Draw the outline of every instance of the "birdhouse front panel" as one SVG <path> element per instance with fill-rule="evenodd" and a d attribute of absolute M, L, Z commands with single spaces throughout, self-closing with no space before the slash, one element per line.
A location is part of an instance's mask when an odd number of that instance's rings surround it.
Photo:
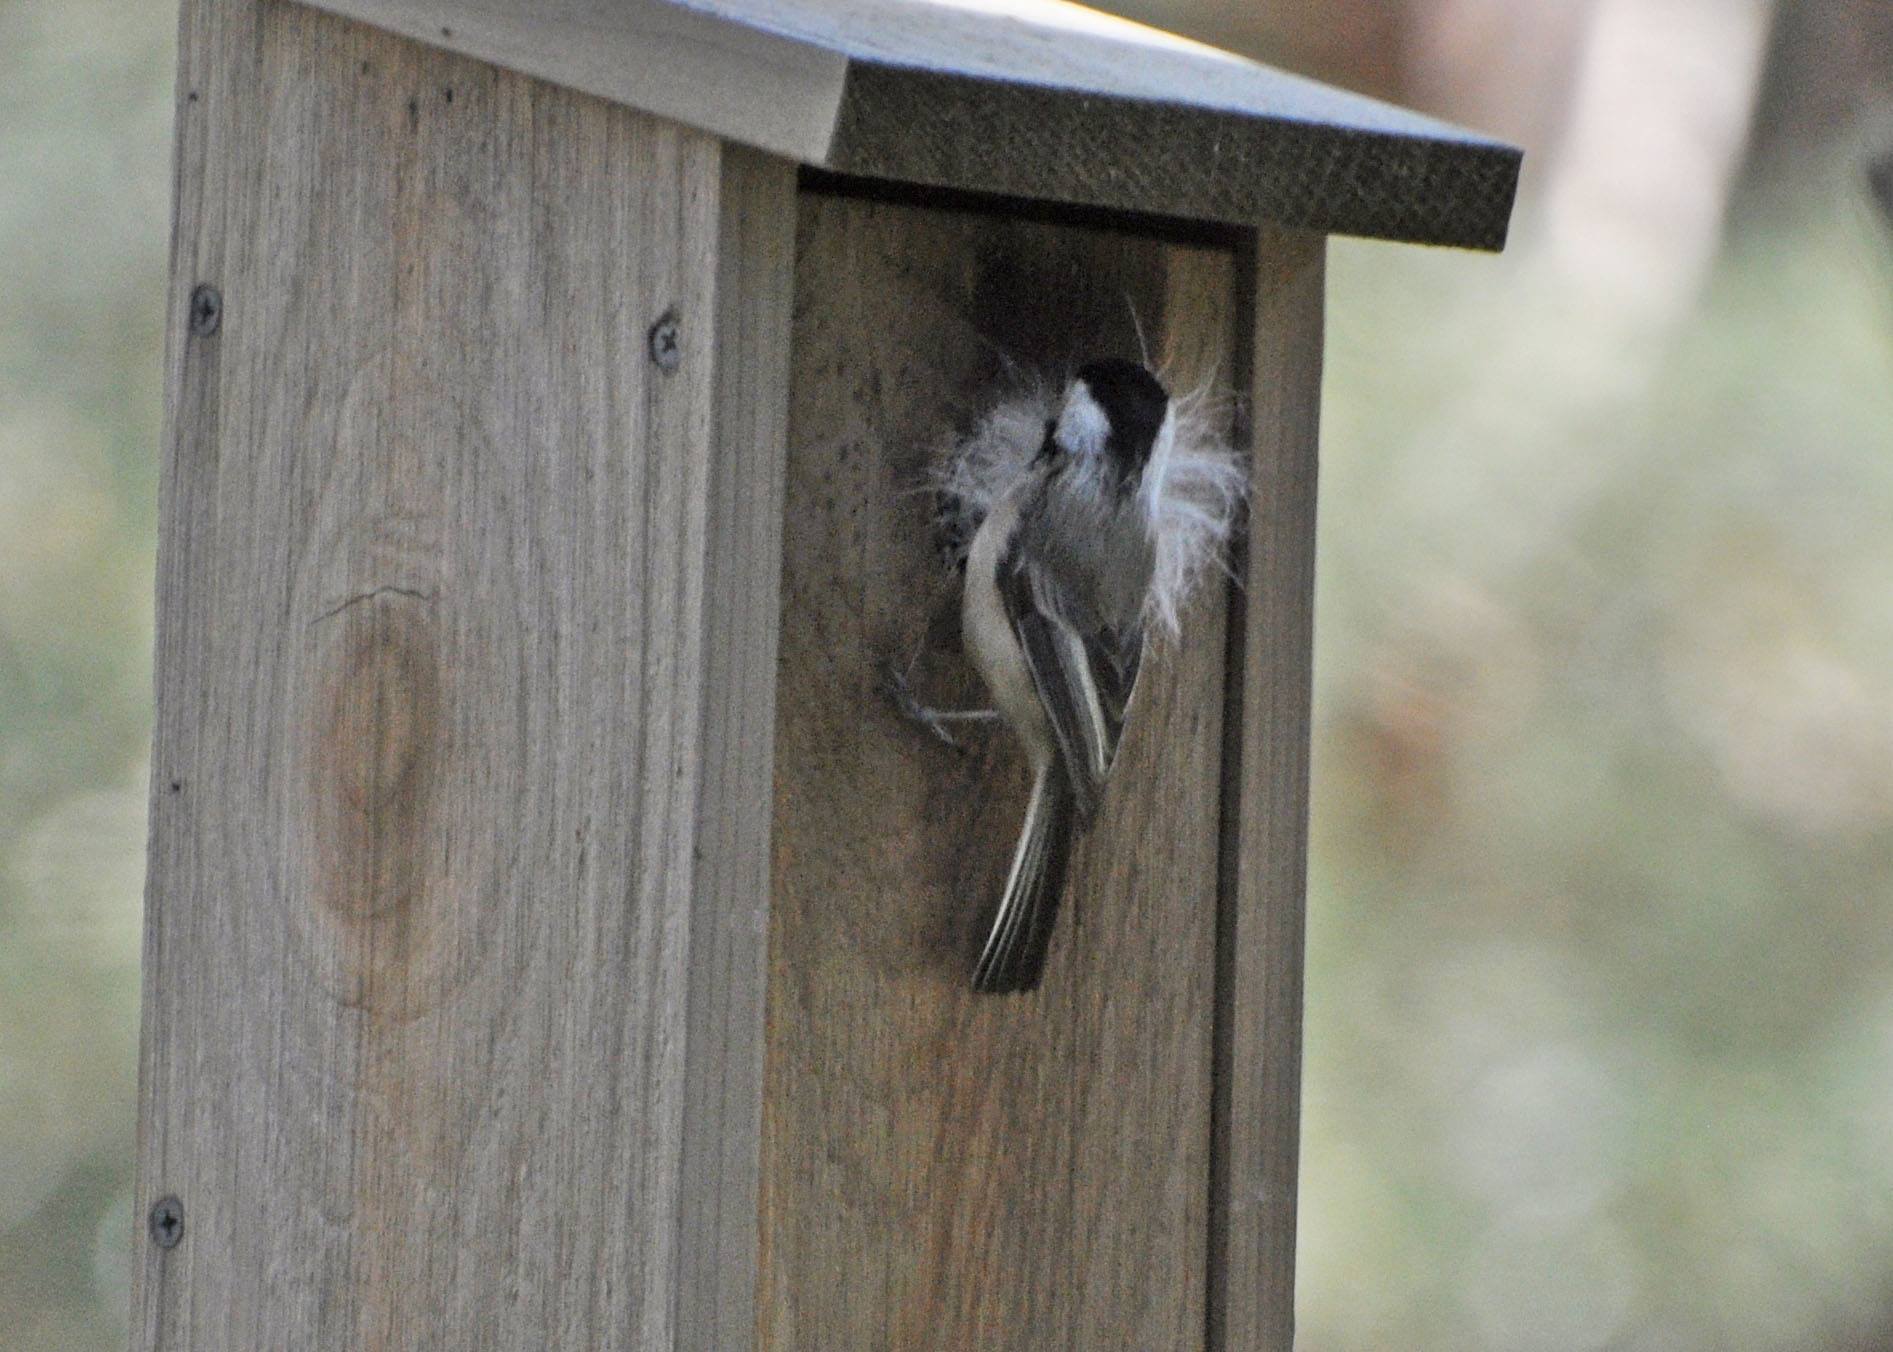
<path fill-rule="evenodd" d="M 1026 766 L 1009 732 L 973 726 L 950 745 L 900 714 L 886 690 L 891 662 L 934 702 L 965 708 L 987 697 L 961 652 L 959 572 L 941 556 L 928 474 L 937 450 L 998 392 L 1035 379 L 1062 381 L 1091 358 L 1148 356 L 1178 391 L 1219 387 L 1226 420 L 1246 361 L 1236 241 L 1227 232 L 1166 232 L 1128 222 L 1033 219 L 999 209 L 895 202 L 825 182 L 802 192 L 798 216 L 776 737 L 767 1073 L 764 1094 L 760 1346 L 913 1348 L 1178 1347 L 1201 1343 L 1208 1276 L 1212 1071 L 1230 599 L 1223 576 L 1199 593 L 1177 641 L 1154 641 L 1101 813 L 1078 847 L 1042 988 L 1026 996 L 978 995 L 969 987 L 973 958 L 1007 871 L 1025 802 Z"/>

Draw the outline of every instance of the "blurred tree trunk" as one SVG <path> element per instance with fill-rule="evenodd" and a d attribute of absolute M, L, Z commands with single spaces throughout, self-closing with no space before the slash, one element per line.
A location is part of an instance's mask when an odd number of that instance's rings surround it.
<path fill-rule="evenodd" d="M 1893 137 L 1888 137 L 1877 151 L 1872 154 L 1867 167 L 1869 187 L 1883 219 L 1889 228 L 1893 230 Z"/>
<path fill-rule="evenodd" d="M 1090 0 L 1102 8 L 1269 62 L 1300 74 L 1385 99 L 1401 100 L 1405 92 L 1404 72 L 1411 11 L 1424 0 L 1282 0 L 1264 6 L 1251 0 Z"/>
<path fill-rule="evenodd" d="M 1526 149 L 1528 171 L 1535 172 L 1556 155 L 1565 135 L 1579 73 L 1598 8 L 1597 0 L 1411 0 L 1402 63 L 1404 100 L 1424 111 L 1510 139 Z"/>
<path fill-rule="evenodd" d="M 1569 539 L 1602 493 L 1628 473 L 1623 459 L 1646 453 L 1636 438 L 1602 438 L 1551 477 L 1529 449 L 1620 415 L 1664 369 L 1663 356 L 1693 310 L 1720 241 L 1731 188 L 1745 153 L 1772 0 L 1593 0 L 1535 8 L 1524 0 L 1436 0 L 1435 14 L 1452 16 L 1409 61 L 1446 98 L 1487 101 L 1540 128 L 1538 146 L 1527 143 L 1526 192 L 1503 266 L 1466 276 L 1463 289 L 1490 288 L 1479 357 L 1465 359 L 1443 400 L 1409 435 L 1439 444 L 1438 455 L 1410 455 L 1389 479 L 1391 495 L 1438 513 L 1431 523 L 1415 516 L 1426 538 L 1450 540 L 1454 521 L 1480 519 L 1479 560 L 1466 569 L 1518 574 L 1549 540 Z M 1543 46 L 1529 57 L 1496 38 L 1487 43 L 1456 41 L 1454 22 L 1527 35 Z M 1467 442 L 1482 447 L 1477 474 L 1462 471 L 1450 496 L 1429 485 Z M 1454 545 L 1430 546 L 1449 559 Z"/>
<path fill-rule="evenodd" d="M 1591 13 L 1566 141 L 1551 169 L 1545 205 L 1547 252 L 1588 304 L 1605 301 L 1627 328 L 1657 338 L 1688 313 L 1720 244 L 1728 206 L 1749 142 L 1773 0 L 1598 0 Z"/>
<path fill-rule="evenodd" d="M 1765 191 L 1813 155 L 1820 155 L 1842 138 L 1870 137 L 1881 154 L 1893 150 L 1893 1 L 1887 0 L 1780 0 L 1770 38 L 1757 105 L 1755 131 L 1744 173 L 1744 188 Z"/>

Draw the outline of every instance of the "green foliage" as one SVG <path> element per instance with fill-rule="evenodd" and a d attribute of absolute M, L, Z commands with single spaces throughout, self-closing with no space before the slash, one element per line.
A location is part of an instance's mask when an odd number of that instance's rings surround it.
<path fill-rule="evenodd" d="M 1847 164 L 1812 164 L 1799 211 L 1745 220 L 1694 310 L 1675 330 L 1623 334 L 1523 258 L 1503 264 L 1336 244 L 1322 526 L 1301 1311 L 1307 1348 L 1805 1348 L 1879 1346 L 1893 1330 L 1893 846 L 1893 274 L 1878 223 L 1844 210 Z"/>
<path fill-rule="evenodd" d="M 167 238 L 172 15 L 169 5 L 70 0 L 60 5 L 0 3 L 0 257 L 8 261 L 0 302 L 0 1347 L 43 1350 L 123 1347 L 128 1298 L 145 772 L 149 738 L 151 607 L 164 253 Z"/>

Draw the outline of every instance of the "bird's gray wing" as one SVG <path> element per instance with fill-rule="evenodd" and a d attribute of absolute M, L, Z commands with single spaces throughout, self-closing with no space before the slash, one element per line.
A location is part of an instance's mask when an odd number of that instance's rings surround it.
<path fill-rule="evenodd" d="M 1143 654 L 1142 626 L 1132 626 L 1129 630 L 1102 629 L 1086 640 L 1086 651 L 1100 690 L 1109 732 L 1110 761 L 1114 761 L 1138 678 Z"/>
<path fill-rule="evenodd" d="M 1021 533 L 1000 563 L 998 589 L 1020 643 L 1041 704 L 1052 727 L 1073 792 L 1079 826 L 1087 826 L 1097 809 L 1118 745 L 1142 660 L 1141 626 L 1111 627 L 1086 614 L 1086 607 L 1020 544 Z"/>

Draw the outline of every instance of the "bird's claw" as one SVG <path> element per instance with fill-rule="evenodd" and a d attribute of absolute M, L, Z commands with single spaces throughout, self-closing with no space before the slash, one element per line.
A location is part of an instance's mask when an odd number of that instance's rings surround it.
<path fill-rule="evenodd" d="M 891 658 L 882 665 L 882 692 L 905 718 L 924 727 L 943 743 L 956 750 L 963 750 L 962 744 L 953 736 L 941 712 L 921 703 L 913 692 L 907 672 L 903 670 Z"/>

